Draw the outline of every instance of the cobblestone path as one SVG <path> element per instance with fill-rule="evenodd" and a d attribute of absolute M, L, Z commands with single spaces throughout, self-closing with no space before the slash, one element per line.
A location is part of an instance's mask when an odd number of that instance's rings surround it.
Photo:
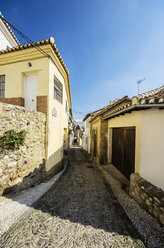
<path fill-rule="evenodd" d="M 100 171 L 90 163 L 84 150 L 77 148 L 70 151 L 69 157 L 71 161 L 64 175 L 59 180 L 33 207 L 30 211 L 25 214 L 13 227 L 0 238 L 0 247 L 3 248 L 24 248 L 29 247 L 33 248 L 37 247 L 70 248 L 112 248 L 127 247 L 140 248 L 145 247 L 141 240 L 136 230 L 122 209 L 110 188 L 106 183 L 102 176 Z"/>

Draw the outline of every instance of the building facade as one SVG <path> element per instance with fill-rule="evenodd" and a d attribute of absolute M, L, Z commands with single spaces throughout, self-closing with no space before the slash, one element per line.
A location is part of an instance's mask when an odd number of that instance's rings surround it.
<path fill-rule="evenodd" d="M 139 175 L 156 186 L 164 190 L 164 182 L 163 178 L 164 170 L 163 163 L 164 165 L 164 156 L 163 158 L 164 149 L 162 145 L 162 140 L 164 136 L 164 86 L 159 88 L 134 97 L 131 99 L 126 96 L 121 99 L 117 100 L 106 107 L 100 112 L 90 121 L 91 131 L 91 141 L 90 146 L 91 154 L 95 159 L 98 164 L 112 164 L 129 180 L 132 173 L 139 173 Z"/>
<path fill-rule="evenodd" d="M 71 98 L 69 77 L 69 73 L 54 43 L 54 40 L 51 36 L 51 38 L 33 43 L 19 46 L 0 51 L 0 101 L 6 103 L 25 107 L 26 108 L 45 113 L 47 117 L 46 138 L 46 167 L 47 177 L 54 173 L 61 165 L 63 157 L 63 152 L 68 149 L 68 130 L 69 120 L 71 113 Z"/>

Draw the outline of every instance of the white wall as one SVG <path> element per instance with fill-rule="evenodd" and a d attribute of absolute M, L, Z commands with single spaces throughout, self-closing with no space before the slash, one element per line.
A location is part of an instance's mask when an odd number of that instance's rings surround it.
<path fill-rule="evenodd" d="M 7 46 L 11 48 L 11 47 L 15 47 L 18 46 L 18 45 L 8 30 L 2 21 L 1 19 L 0 22 L 0 50 L 4 50 L 8 47 Z"/>
<path fill-rule="evenodd" d="M 156 186 L 162 188 L 164 191 L 164 110 L 160 110 L 156 108 L 153 108 L 148 110 L 142 111 L 142 119 L 141 140 L 141 154 L 140 171 L 140 175 L 147 180 Z"/>
<path fill-rule="evenodd" d="M 91 117 L 89 116 L 85 121 L 85 132 L 83 134 L 83 145 L 82 143 L 83 149 L 85 149 L 89 154 L 90 152 L 90 123 Z M 86 141 L 87 139 L 87 143 Z"/>

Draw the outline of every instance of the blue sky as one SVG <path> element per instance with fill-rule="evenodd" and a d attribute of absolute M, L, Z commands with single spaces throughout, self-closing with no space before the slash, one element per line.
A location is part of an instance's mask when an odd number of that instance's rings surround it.
<path fill-rule="evenodd" d="M 128 95 L 130 97 L 137 94 L 137 79 L 147 78 L 140 86 L 140 91 L 142 92 L 156 88 L 164 84 L 164 0 L 75 0 L 34 0 L 23 1 L 15 0 L 0 0 L 0 10 L 4 16 L 9 21 L 33 40 L 36 41 L 52 36 L 55 38 L 55 42 L 70 72 L 70 77 L 72 97 L 72 105 L 75 119 L 82 119 L 83 116 L 77 112 L 87 113 L 107 105 L 110 100 Z M 21 42 L 25 42 L 18 37 Z"/>

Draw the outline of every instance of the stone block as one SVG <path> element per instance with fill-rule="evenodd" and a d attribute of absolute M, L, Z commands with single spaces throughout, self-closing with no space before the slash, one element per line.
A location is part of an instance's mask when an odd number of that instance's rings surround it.
<path fill-rule="evenodd" d="M 39 172 L 37 176 L 35 175 L 33 179 L 27 176 L 36 169 L 45 159 L 45 145 L 46 123 L 46 118 L 45 114 L 39 112 L 28 110 L 22 107 L 12 105 L 9 105 L 5 103 L 0 103 L 0 137 L 5 133 L 3 132 L 13 129 L 19 132 L 19 131 L 24 130 L 28 131 L 26 138 L 26 145 L 17 150 L 12 151 L 10 150 L 0 148 L 0 193 L 1 195 L 5 189 L 5 192 L 9 192 L 13 189 L 15 184 L 21 184 L 21 187 L 17 187 L 18 190 L 23 188 L 30 187 L 30 183 L 33 185 L 43 178 L 44 171 L 43 169 Z M 24 100 L 20 99 L 1 99 L 0 102 L 6 101 L 4 102 L 10 101 L 11 104 L 15 104 L 18 105 L 22 106 Z M 46 98 L 42 98 L 44 103 Z"/>
<path fill-rule="evenodd" d="M 140 206 L 150 213 L 153 217 L 157 218 L 158 221 L 163 225 L 164 225 L 164 204 L 163 200 L 164 196 L 164 192 L 159 188 L 153 185 L 141 177 L 140 178 L 139 174 L 133 174 L 131 175 L 130 188 L 130 195 L 138 202 Z"/>

